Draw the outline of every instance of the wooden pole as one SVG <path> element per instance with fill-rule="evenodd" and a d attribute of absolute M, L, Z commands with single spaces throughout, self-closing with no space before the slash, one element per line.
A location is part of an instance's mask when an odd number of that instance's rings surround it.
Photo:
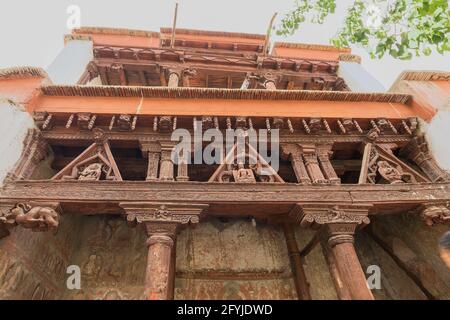
<path fill-rule="evenodd" d="M 178 6 L 178 1 L 175 6 L 175 10 L 174 14 L 173 23 L 172 31 L 171 42 L 170 46 L 173 50 L 175 43 L 175 37 L 177 20 Z"/>
<path fill-rule="evenodd" d="M 265 41 L 263 51 L 263 56 L 266 56 L 267 54 L 268 49 L 270 40 L 270 37 L 274 21 L 277 15 L 275 12 L 270 21 L 270 23 L 268 29 L 267 29 Z"/>
<path fill-rule="evenodd" d="M 311 300 L 309 289 L 309 284 L 308 284 L 302 261 L 295 236 L 294 230 L 291 224 L 283 223 L 283 228 L 287 246 L 288 254 L 290 259 L 291 265 L 294 275 L 294 279 L 297 293 L 300 300 Z"/>

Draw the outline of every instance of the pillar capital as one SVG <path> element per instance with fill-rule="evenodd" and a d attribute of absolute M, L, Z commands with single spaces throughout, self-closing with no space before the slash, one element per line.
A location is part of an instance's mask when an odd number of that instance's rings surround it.
<path fill-rule="evenodd" d="M 290 216 L 303 227 L 308 228 L 321 227 L 319 226 L 327 225 L 330 230 L 335 229 L 337 233 L 340 228 L 341 232 L 345 231 L 345 233 L 352 234 L 357 226 L 369 224 L 368 211 L 372 205 L 331 204 L 328 205 L 311 203 L 305 204 L 298 203 L 290 213 Z"/>
<path fill-rule="evenodd" d="M 302 149 L 299 144 L 295 143 L 288 143 L 286 144 L 282 144 L 281 147 L 282 154 L 283 158 L 288 159 L 290 158 L 288 157 L 297 158 L 301 157 L 302 153 Z"/>
<path fill-rule="evenodd" d="M 159 142 L 147 141 L 139 141 L 139 145 L 143 156 L 146 158 L 147 158 L 149 152 L 153 152 L 157 153 L 161 152 L 161 145 Z"/>
<path fill-rule="evenodd" d="M 199 222 L 200 216 L 204 210 L 209 206 L 205 204 L 168 203 L 152 202 L 126 202 L 118 204 L 125 210 L 128 222 L 135 224 L 139 224 L 144 223 L 148 232 L 153 233 L 158 233 L 158 228 L 162 230 L 166 229 L 170 231 L 170 226 L 175 225 L 179 225 L 194 224 Z M 148 227 L 153 225 L 155 227 Z"/>

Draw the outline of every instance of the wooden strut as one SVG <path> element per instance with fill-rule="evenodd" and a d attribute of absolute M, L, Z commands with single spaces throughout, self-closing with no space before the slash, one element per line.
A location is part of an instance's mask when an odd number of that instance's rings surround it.
<path fill-rule="evenodd" d="M 291 224 L 285 223 L 284 222 L 283 227 L 289 258 L 290 258 L 291 266 L 294 276 L 295 284 L 297 293 L 300 300 L 311 300 L 311 296 L 309 290 L 309 286 L 303 266 L 303 262 L 301 254 L 299 251 L 295 235 L 294 229 Z"/>
<path fill-rule="evenodd" d="M 321 230 L 318 230 L 313 237 L 307 244 L 300 252 L 300 255 L 302 258 L 307 256 L 317 245 L 319 242 L 320 244 L 320 236 Z"/>

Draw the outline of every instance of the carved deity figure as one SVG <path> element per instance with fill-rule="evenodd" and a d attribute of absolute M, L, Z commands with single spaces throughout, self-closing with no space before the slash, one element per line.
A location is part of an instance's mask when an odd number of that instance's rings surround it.
<path fill-rule="evenodd" d="M 10 213 L 6 218 L 9 223 L 13 221 L 19 225 L 25 228 L 31 229 L 34 231 L 42 231 L 55 230 L 59 225 L 59 215 L 54 209 L 47 207 L 42 207 L 38 206 L 34 207 L 24 204 L 19 204 L 12 209 Z"/>
<path fill-rule="evenodd" d="M 233 171 L 233 174 L 236 182 L 245 183 L 249 183 L 256 182 L 254 177 L 253 172 L 251 169 L 240 168 L 240 169 Z"/>
<path fill-rule="evenodd" d="M 392 166 L 386 161 L 378 161 L 377 164 L 378 168 L 378 171 L 383 178 L 387 181 L 392 184 L 400 183 L 404 183 L 405 182 L 401 179 L 403 178 L 403 173 L 400 168 L 396 168 Z"/>
<path fill-rule="evenodd" d="M 99 163 L 92 163 L 86 167 L 79 173 L 78 180 L 95 181 L 96 181 L 100 180 L 103 166 L 103 164 Z"/>

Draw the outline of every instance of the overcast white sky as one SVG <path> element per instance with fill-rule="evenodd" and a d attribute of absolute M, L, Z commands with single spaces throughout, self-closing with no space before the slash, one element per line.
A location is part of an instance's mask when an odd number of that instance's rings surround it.
<path fill-rule="evenodd" d="M 1 17 L 0 22 L 0 67 L 27 65 L 47 67 L 62 48 L 64 34 L 70 33 L 66 25 L 68 15 L 66 11 L 69 5 L 78 5 L 81 9 L 81 26 L 94 26 L 139 29 L 158 31 L 160 27 L 171 27 L 175 1 L 167 0 L 130 0 L 122 1 L 100 0 L 13 0 L 0 2 Z M 270 19 L 274 12 L 279 12 L 278 19 L 293 6 L 294 0 L 179 0 L 178 27 L 185 28 L 265 34 Z M 387 57 L 380 60 L 371 60 L 362 48 L 353 48 L 353 53 L 363 56 L 363 66 L 388 88 L 401 71 L 410 69 L 423 70 L 443 70 L 450 71 L 450 53 L 444 56 L 437 54 L 408 61 L 402 61 Z M 329 38 L 334 36 L 341 23 L 350 0 L 339 0 L 336 15 L 329 17 L 325 25 L 305 24 L 294 36 L 285 38 L 274 36 L 272 40 L 309 43 L 328 44 Z"/>

